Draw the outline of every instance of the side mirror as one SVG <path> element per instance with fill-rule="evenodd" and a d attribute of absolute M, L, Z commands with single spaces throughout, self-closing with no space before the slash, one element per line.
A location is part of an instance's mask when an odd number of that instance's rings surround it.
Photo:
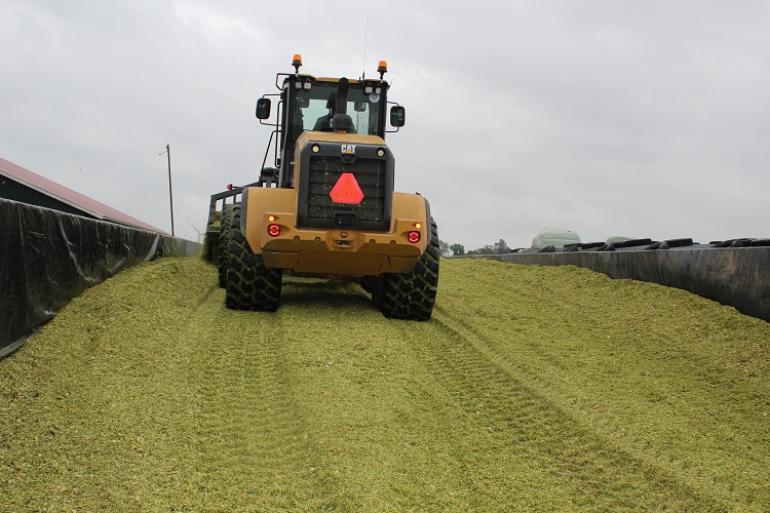
<path fill-rule="evenodd" d="M 258 100 L 256 107 L 256 117 L 261 120 L 268 119 L 270 115 L 271 109 L 271 99 L 263 97 Z"/>
<path fill-rule="evenodd" d="M 268 187 L 270 187 L 273 183 L 277 181 L 278 175 L 278 170 L 273 167 L 266 167 L 261 170 L 260 177 L 260 182 Z"/>
<path fill-rule="evenodd" d="M 260 177 L 260 181 L 269 182 L 273 181 L 277 178 L 278 174 L 278 170 L 274 167 L 266 167 L 261 170 Z"/>
<path fill-rule="evenodd" d="M 393 106 L 390 110 L 390 122 L 391 126 L 396 127 L 400 127 L 404 126 L 405 122 L 405 110 L 403 106 Z"/>

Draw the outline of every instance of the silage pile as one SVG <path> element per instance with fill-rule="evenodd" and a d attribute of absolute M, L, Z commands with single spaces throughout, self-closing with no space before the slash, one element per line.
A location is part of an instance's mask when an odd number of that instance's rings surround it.
<path fill-rule="evenodd" d="M 356 285 L 319 281 L 287 280 L 283 306 L 276 315 L 227 311 L 214 267 L 194 258 L 160 260 L 130 269 L 79 296 L 17 354 L 0 362 L 0 511 L 770 511 L 770 325 L 680 290 L 604 277 L 581 269 L 526 267 L 483 261 L 444 261 L 435 320 L 425 324 L 384 320 Z"/>

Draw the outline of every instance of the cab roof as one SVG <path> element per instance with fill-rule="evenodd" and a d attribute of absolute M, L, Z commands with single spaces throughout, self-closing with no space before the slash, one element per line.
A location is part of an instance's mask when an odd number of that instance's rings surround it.
<path fill-rule="evenodd" d="M 309 79 L 319 82 L 338 83 L 342 77 L 316 77 L 312 75 L 299 74 L 298 76 L 302 78 Z M 364 83 L 380 83 L 387 84 L 387 81 L 374 78 L 370 79 L 366 79 L 362 80 L 358 79 L 348 79 L 349 85 L 356 85 Z"/>

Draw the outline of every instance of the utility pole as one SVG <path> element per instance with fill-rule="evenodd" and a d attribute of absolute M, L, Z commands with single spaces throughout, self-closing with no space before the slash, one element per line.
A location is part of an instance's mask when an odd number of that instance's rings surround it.
<path fill-rule="evenodd" d="M 168 170 L 169 192 L 170 213 L 171 225 L 171 232 L 172 236 L 175 236 L 174 219 L 173 200 L 172 187 L 171 166 L 171 162 L 170 145 L 167 143 L 165 153 L 167 154 Z"/>

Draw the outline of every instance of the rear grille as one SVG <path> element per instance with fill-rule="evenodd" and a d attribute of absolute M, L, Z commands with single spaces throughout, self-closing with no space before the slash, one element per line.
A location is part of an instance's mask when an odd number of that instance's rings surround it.
<path fill-rule="evenodd" d="M 387 230 L 390 220 L 386 218 L 386 195 L 388 194 L 386 176 L 386 161 L 358 157 L 353 164 L 343 164 L 339 157 L 316 156 L 310 158 L 307 204 L 306 225 L 310 227 L 330 227 L 355 228 L 361 224 L 369 226 L 377 225 L 378 229 Z M 352 172 L 365 196 L 362 203 L 357 205 L 334 204 L 328 194 L 337 182 L 342 172 Z"/>

